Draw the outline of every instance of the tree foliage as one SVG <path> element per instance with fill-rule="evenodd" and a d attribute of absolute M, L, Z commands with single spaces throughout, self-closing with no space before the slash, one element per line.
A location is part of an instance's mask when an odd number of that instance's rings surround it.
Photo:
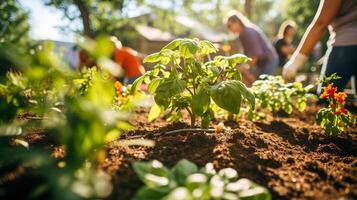
<path fill-rule="evenodd" d="M 283 8 L 282 13 L 283 17 L 287 19 L 293 20 L 297 23 L 298 27 L 297 32 L 297 38 L 302 38 L 303 35 L 305 31 L 309 25 L 312 21 L 316 12 L 320 1 L 314 0 L 286 0 L 285 3 L 282 8 Z"/>
<path fill-rule="evenodd" d="M 19 5 L 18 1 L 14 0 L 4 0 L 0 2 L 0 44 L 6 42 L 19 44 L 17 43 L 26 43 L 29 39 L 29 32 L 28 15 Z"/>

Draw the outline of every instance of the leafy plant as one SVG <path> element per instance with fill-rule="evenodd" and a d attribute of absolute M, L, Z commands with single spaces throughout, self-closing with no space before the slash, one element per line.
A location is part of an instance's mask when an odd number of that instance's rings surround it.
<path fill-rule="evenodd" d="M 256 200 L 269 200 L 271 197 L 267 189 L 245 178 L 239 179 L 236 170 L 229 168 L 222 169 L 217 172 L 211 163 L 206 164 L 206 166 L 200 169 L 193 163 L 187 160 L 183 159 L 176 164 L 171 170 L 167 168 L 160 162 L 156 160 L 149 162 L 135 162 L 133 165 L 134 170 L 138 176 L 145 185 L 137 192 L 133 199 L 134 200 L 148 200 L 146 199 L 157 200 L 163 199 L 170 200 L 203 200 L 218 199 L 229 200 L 233 199 Z"/>
<path fill-rule="evenodd" d="M 81 45 L 88 46 L 94 45 L 96 50 L 92 51 L 96 60 L 101 60 L 100 64 L 101 70 L 90 69 L 86 72 L 78 73 L 66 67 L 52 51 L 52 44 L 45 43 L 41 48 L 35 49 L 33 53 L 23 58 L 14 56 L 17 60 L 25 59 L 25 64 L 16 67 L 22 70 L 22 75 L 15 73 L 9 74 L 7 83 L 0 86 L 0 97 L 6 99 L 0 103 L 2 109 L 14 109 L 6 119 L 7 124 L 0 126 L 0 167 L 16 164 L 28 168 L 38 177 L 42 178 L 46 181 L 33 192 L 39 195 L 50 191 L 52 199 L 64 199 L 103 198 L 109 195 L 111 191 L 110 177 L 96 168 L 98 163 L 103 162 L 106 153 L 105 146 L 107 142 L 117 138 L 123 130 L 131 129 L 131 125 L 127 121 L 128 113 L 112 109 L 114 92 L 113 83 L 106 69 L 110 70 L 111 63 L 106 62 L 110 41 L 101 37 L 99 42 L 91 41 L 85 42 Z M 56 160 L 50 156 L 49 150 L 37 148 L 25 145 L 28 149 L 20 147 L 9 145 L 9 137 L 6 133 L 16 125 L 13 120 L 21 109 L 25 112 L 34 112 L 41 117 L 37 124 L 43 130 L 63 147 L 65 154 L 63 158 Z M 23 126 L 29 123 L 25 119 Z M 26 130 L 20 133 L 25 134 Z M 15 133 L 20 131 L 11 131 Z"/>
<path fill-rule="evenodd" d="M 328 101 L 328 108 L 321 108 L 318 112 L 316 118 L 319 125 L 325 130 L 325 134 L 331 136 L 336 136 L 350 126 L 356 123 L 356 119 L 354 117 L 344 106 L 346 102 L 347 94 L 343 92 L 337 92 L 337 86 L 336 88 L 332 82 L 328 86 L 324 87 L 324 91 L 319 97 Z M 324 78 L 321 82 L 327 83 L 331 81 L 340 78 L 334 73 L 332 76 Z"/>
<path fill-rule="evenodd" d="M 314 96 L 309 93 L 310 89 L 314 86 L 310 85 L 305 87 L 299 82 L 291 83 L 286 84 L 281 76 L 261 75 L 259 80 L 255 81 L 251 89 L 256 98 L 256 102 L 257 108 L 267 108 L 275 114 L 279 111 L 282 110 L 289 114 L 293 111 L 293 107 L 300 111 L 305 111 L 307 104 L 307 100 Z M 255 114 L 251 111 L 250 116 Z"/>
<path fill-rule="evenodd" d="M 156 104 L 152 106 L 149 115 L 149 121 L 156 119 L 164 110 L 169 110 L 168 119 L 170 121 L 178 120 L 181 116 L 181 111 L 185 110 L 189 113 L 191 120 L 191 126 L 194 126 L 197 118 L 201 117 L 201 126 L 206 128 L 214 117 L 211 105 L 212 99 L 215 104 L 224 109 L 233 113 L 239 113 L 242 101 L 247 101 L 253 109 L 255 105 L 254 96 L 240 80 L 241 76 L 237 68 L 237 64 L 245 63 L 250 59 L 243 54 L 236 54 L 229 57 L 221 56 L 217 56 L 211 61 L 205 62 L 209 57 L 211 53 L 215 53 L 217 50 L 211 42 L 204 40 L 200 41 L 196 39 L 176 39 L 161 49 L 161 51 L 150 55 L 145 58 L 143 62 L 150 63 L 157 63 L 152 70 L 147 72 L 141 77 L 134 82 L 130 90 L 133 94 L 143 82 L 148 83 L 148 92 L 154 95 Z"/>
<path fill-rule="evenodd" d="M 3 123 L 7 123 L 12 121 L 16 116 L 18 114 L 17 111 L 25 107 L 28 102 L 28 100 L 26 97 L 25 91 L 26 87 L 26 81 L 23 76 L 19 73 L 14 72 L 11 72 L 7 73 L 7 79 L 6 83 L 2 84 L 0 84 L 0 112 L 3 113 L 0 117 L 0 125 Z"/>

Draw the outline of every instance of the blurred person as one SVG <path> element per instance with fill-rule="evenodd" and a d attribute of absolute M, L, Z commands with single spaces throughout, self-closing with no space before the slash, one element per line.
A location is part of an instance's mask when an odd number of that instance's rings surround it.
<path fill-rule="evenodd" d="M 114 44 L 115 49 L 114 47 L 113 58 L 114 62 L 122 67 L 125 73 L 125 78 L 119 81 L 124 82 L 125 82 L 129 84 L 133 83 L 136 79 L 145 73 L 145 69 L 141 63 L 140 59 L 142 59 L 142 55 L 137 52 L 134 50 L 128 47 L 123 47 L 121 42 L 114 36 L 113 37 L 112 35 L 111 40 Z"/>
<path fill-rule="evenodd" d="M 284 21 L 281 25 L 278 32 L 274 45 L 275 48 L 279 57 L 279 65 L 281 68 L 285 64 L 287 60 L 292 54 L 294 52 L 294 48 L 292 44 L 293 38 L 295 34 L 296 30 L 296 23 L 293 21 Z"/>
<path fill-rule="evenodd" d="M 233 33 L 238 35 L 242 45 L 245 54 L 252 59 L 247 65 L 240 68 L 243 72 L 242 75 L 246 74 L 249 75 L 248 71 L 254 73 L 255 80 L 259 75 L 264 74 L 275 75 L 279 60 L 278 61 L 278 56 L 274 48 L 260 28 L 251 22 L 242 14 L 235 10 L 231 10 L 228 14 L 224 20 L 224 22 L 229 31 Z"/>
<path fill-rule="evenodd" d="M 94 66 L 96 66 L 96 64 L 86 51 L 82 49 L 79 49 L 78 54 L 79 59 L 78 68 L 80 70 L 84 68 L 90 68 Z"/>
<path fill-rule="evenodd" d="M 330 30 L 330 37 L 326 54 L 323 66 L 321 70 L 320 77 L 329 76 L 334 73 L 336 73 L 343 78 L 333 81 L 334 85 L 338 87 L 339 90 L 343 90 L 352 76 L 356 77 L 357 73 L 357 0 L 321 0 L 319 7 L 312 22 L 305 33 L 297 49 L 289 61 L 283 66 L 283 75 L 286 80 L 294 78 L 298 70 L 304 65 L 315 46 L 321 39 L 327 28 Z M 321 83 L 318 88 L 318 93 L 321 93 Z"/>

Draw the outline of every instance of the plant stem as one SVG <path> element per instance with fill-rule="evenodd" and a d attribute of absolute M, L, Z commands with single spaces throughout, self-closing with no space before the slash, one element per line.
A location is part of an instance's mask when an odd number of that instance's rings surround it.
<path fill-rule="evenodd" d="M 192 114 L 191 119 L 191 127 L 194 127 L 196 119 L 196 118 L 195 114 Z"/>
<path fill-rule="evenodd" d="M 188 108 L 185 108 L 188 112 L 190 116 L 191 120 L 191 127 L 193 127 L 195 123 L 195 116 L 192 111 Z"/>

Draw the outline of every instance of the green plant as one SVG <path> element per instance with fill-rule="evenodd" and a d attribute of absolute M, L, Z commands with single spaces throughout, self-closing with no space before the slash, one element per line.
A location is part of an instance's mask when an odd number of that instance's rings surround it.
<path fill-rule="evenodd" d="M 256 98 L 256 102 L 257 108 L 267 108 L 275 114 L 279 111 L 282 110 L 289 114 L 293 111 L 293 107 L 301 111 L 305 111 L 307 104 L 307 100 L 314 96 L 308 92 L 312 89 L 312 85 L 304 87 L 300 82 L 290 83 L 286 84 L 281 76 L 261 75 L 259 80 L 255 81 L 251 89 Z M 254 115 L 254 112 L 250 111 L 250 116 Z"/>
<path fill-rule="evenodd" d="M 169 110 L 168 120 L 172 121 L 180 119 L 182 110 L 186 110 L 189 114 L 191 118 L 191 126 L 194 126 L 197 118 L 201 116 L 201 126 L 206 128 L 214 117 L 211 105 L 211 98 L 215 104 L 224 109 L 233 113 L 239 113 L 242 101 L 247 101 L 253 109 L 255 104 L 254 96 L 240 80 L 240 73 L 237 68 L 237 64 L 245 63 L 250 59 L 242 54 L 237 54 L 229 57 L 221 56 L 217 56 L 211 61 L 205 62 L 211 53 L 215 53 L 217 50 L 211 42 L 203 40 L 201 41 L 194 39 L 176 39 L 161 49 L 161 51 L 150 55 L 145 58 L 143 62 L 150 63 L 156 63 L 153 70 L 149 71 L 135 81 L 129 91 L 135 92 L 143 82 L 148 83 L 148 92 L 154 95 L 155 103 L 152 107 L 149 114 L 149 121 L 156 119 L 164 110 Z"/>
<path fill-rule="evenodd" d="M 128 113 L 112 109 L 114 91 L 113 82 L 105 69 L 113 69 L 107 57 L 110 43 L 108 38 L 101 37 L 98 41 L 90 41 L 84 42 L 80 45 L 95 47 L 90 50 L 102 70 L 91 69 L 81 73 L 76 72 L 66 67 L 58 56 L 52 52 L 52 44 L 46 43 L 40 48 L 36 48 L 32 54 L 24 57 L 13 55 L 17 60 L 24 60 L 23 65 L 16 66 L 22 73 L 10 73 L 5 84 L 0 85 L 0 97 L 6 99 L 0 103 L 0 109 L 11 109 L 10 115 L 1 116 L 1 120 L 5 120 L 7 124 L 0 123 L 0 168 L 15 164 L 27 168 L 35 176 L 45 180 L 43 184 L 36 188 L 33 192 L 35 197 L 40 196 L 47 192 L 51 194 L 51 199 L 66 199 L 103 198 L 109 195 L 111 191 L 110 177 L 96 168 L 97 164 L 105 160 L 105 143 L 117 138 L 123 130 L 131 129 L 131 125 L 127 121 Z M 45 148 L 33 147 L 20 141 L 27 149 L 9 144 L 14 139 L 12 135 L 26 134 L 26 126 L 31 124 L 31 120 L 25 120 L 19 125 L 14 119 L 20 111 L 34 113 L 40 117 L 36 124 L 39 127 L 64 148 L 65 156 L 57 160 L 50 156 L 50 151 Z"/>
<path fill-rule="evenodd" d="M 271 197 L 267 189 L 245 178 L 239 179 L 236 170 L 229 168 L 222 169 L 217 172 L 211 163 L 206 164 L 206 166 L 200 169 L 193 163 L 187 160 L 183 159 L 176 164 L 171 170 L 167 169 L 162 163 L 156 160 L 149 162 L 135 162 L 133 165 L 134 170 L 138 176 L 145 185 L 137 192 L 133 199 L 134 200 L 148 200 L 146 199 L 157 200 L 163 199 L 168 200 L 205 200 L 216 199 L 229 200 L 233 199 L 252 200 L 270 200 Z"/>
<path fill-rule="evenodd" d="M 337 92 L 337 88 L 331 82 L 328 86 L 324 87 L 324 91 L 319 97 L 328 101 L 328 108 L 321 108 L 318 112 L 316 118 L 319 125 L 325 130 L 325 134 L 331 136 L 336 136 L 350 126 L 356 123 L 356 119 L 354 117 L 344 106 L 346 102 L 347 94 L 343 92 Z M 325 78 L 321 82 L 328 83 L 332 80 L 341 78 L 334 74 L 332 76 Z"/>
<path fill-rule="evenodd" d="M 6 83 L 2 84 L 0 84 L 0 113 L 4 113 L 0 115 L 0 125 L 3 123 L 8 123 L 12 121 L 16 116 L 18 111 L 19 110 L 25 107 L 28 102 L 28 100 L 26 97 L 25 91 L 26 87 L 26 81 L 23 76 L 19 73 L 14 72 L 11 72 L 7 73 L 7 79 Z"/>

